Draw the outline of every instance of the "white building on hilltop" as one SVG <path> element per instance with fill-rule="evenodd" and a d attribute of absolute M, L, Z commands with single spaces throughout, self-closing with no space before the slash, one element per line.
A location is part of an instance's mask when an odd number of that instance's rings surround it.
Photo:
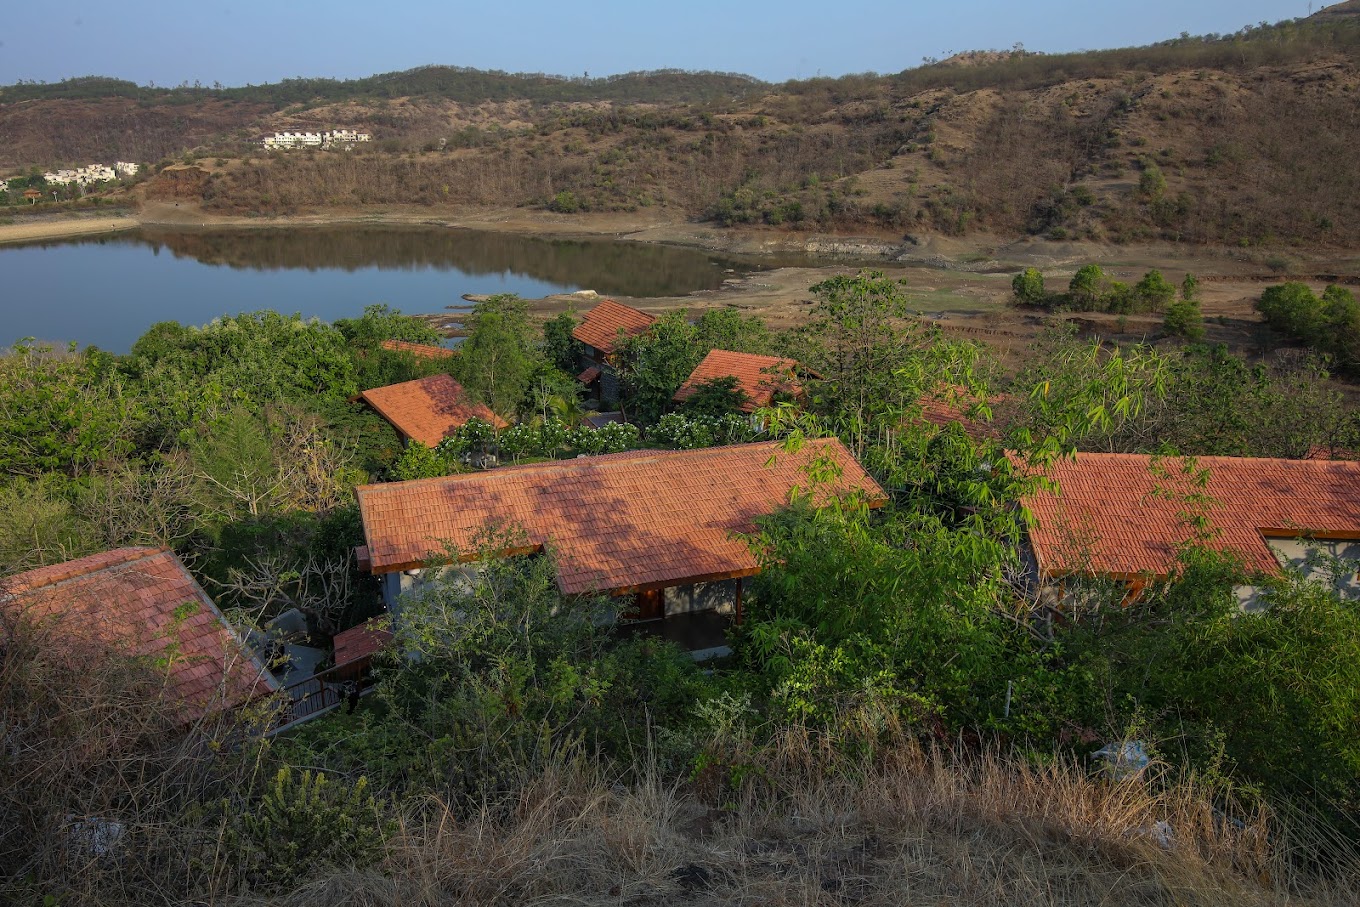
<path fill-rule="evenodd" d="M 349 146 L 357 143 L 370 142 L 371 134 L 344 129 L 323 132 L 279 132 L 260 140 L 260 145 L 269 150 L 286 150 L 309 147 L 329 148 L 339 146 Z"/>
<path fill-rule="evenodd" d="M 119 176 L 130 177 L 134 177 L 140 172 L 140 165 L 133 162 L 127 162 L 119 161 L 114 164 L 114 169 Z"/>
<path fill-rule="evenodd" d="M 95 183 L 114 180 L 118 177 L 113 168 L 100 164 L 93 164 L 73 169 L 63 169 L 53 172 L 47 172 L 43 174 L 44 179 L 48 185 L 68 185 L 75 184 L 85 187 Z"/>

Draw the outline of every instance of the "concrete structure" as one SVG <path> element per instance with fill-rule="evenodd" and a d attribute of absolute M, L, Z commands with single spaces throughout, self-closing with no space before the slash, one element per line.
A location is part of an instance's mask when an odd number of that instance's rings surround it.
<path fill-rule="evenodd" d="M 318 132 L 277 132 L 260 140 L 260 144 L 268 150 L 289 150 L 299 148 L 329 148 L 352 145 L 371 141 L 371 134 L 343 129 Z"/>

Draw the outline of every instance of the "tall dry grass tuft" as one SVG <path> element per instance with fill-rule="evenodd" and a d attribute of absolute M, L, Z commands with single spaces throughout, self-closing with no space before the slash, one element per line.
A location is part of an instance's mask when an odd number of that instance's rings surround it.
<path fill-rule="evenodd" d="M 282 900 L 293 907 L 385 907 L 389 905 L 574 903 L 579 904 L 842 904 L 965 903 L 1002 905 L 1291 904 L 1338 905 L 1356 903 L 1360 868 L 1347 866 L 1329 881 L 1304 880 L 1284 857 L 1265 814 L 1228 822 L 1190 784 L 1168 784 L 1156 793 L 1141 781 L 1106 782 L 1065 761 L 1036 766 L 995 752 L 963 757 L 903 745 L 866 766 L 832 761 L 808 738 L 792 734 L 742 770 L 740 784 L 666 782 L 652 770 L 626 784 L 584 759 L 524 780 L 519 791 L 459 819 L 454 806 L 432 798 L 408 809 L 379 871 L 331 874 L 314 880 Z"/>
<path fill-rule="evenodd" d="M 220 870 L 211 859 L 189 859 L 189 854 L 211 853 L 216 829 L 203 818 L 200 806 L 241 782 L 249 764 L 226 745 L 236 729 L 231 721 L 218 721 L 186 731 L 171 701 L 163 699 L 163 677 L 152 667 L 79 647 L 69 636 L 0 617 L 0 903 L 41 903 L 49 895 L 61 904 L 176 904 L 191 892 L 211 892 Z"/>

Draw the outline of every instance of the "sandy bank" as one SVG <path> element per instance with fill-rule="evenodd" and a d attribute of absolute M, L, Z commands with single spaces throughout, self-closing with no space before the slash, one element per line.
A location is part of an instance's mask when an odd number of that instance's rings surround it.
<path fill-rule="evenodd" d="M 0 244 L 8 244 L 123 231 L 135 228 L 140 224 L 137 218 L 128 216 L 90 218 L 69 218 L 0 224 Z"/>

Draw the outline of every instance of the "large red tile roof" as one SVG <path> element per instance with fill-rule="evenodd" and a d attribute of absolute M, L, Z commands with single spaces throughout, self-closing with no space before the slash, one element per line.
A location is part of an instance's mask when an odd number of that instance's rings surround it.
<path fill-rule="evenodd" d="M 278 690 L 273 677 L 238 639 L 214 604 L 171 551 L 153 548 L 123 548 L 19 574 L 0 582 L 0 607 L 11 615 L 24 617 L 57 632 L 75 659 L 84 652 L 116 649 L 135 657 L 149 656 L 167 662 L 166 695 L 181 709 L 186 722 Z"/>
<path fill-rule="evenodd" d="M 432 447 L 475 416 L 502 428 L 508 424 L 485 405 L 472 401 L 462 386 L 449 375 L 441 374 L 364 391 L 360 396 L 404 436 Z"/>
<path fill-rule="evenodd" d="M 610 299 L 604 299 L 584 316 L 584 321 L 573 330 L 573 336 L 579 341 L 600 350 L 605 356 L 611 354 L 620 331 L 629 336 L 645 333 L 655 321 L 655 317 Z"/>
<path fill-rule="evenodd" d="M 743 412 L 753 412 L 757 409 L 769 406 L 776 391 L 798 395 L 801 391 L 795 372 L 797 365 L 796 360 L 716 349 L 711 351 L 695 369 L 673 397 L 676 402 L 683 402 L 697 393 L 702 385 L 720 378 L 736 377 L 738 389 L 746 396 L 746 402 L 740 407 Z"/>
<path fill-rule="evenodd" d="M 478 539 L 495 527 L 523 529 L 532 548 L 550 545 L 557 559 L 559 585 L 564 592 L 625 591 L 681 584 L 702 579 L 751 575 L 759 568 L 747 544 L 732 533 L 752 530 L 754 519 L 787 505 L 795 488 L 810 485 L 804 468 L 822 455 L 835 461 L 842 471 L 838 482 L 820 494 L 861 491 L 880 504 L 885 494 L 837 439 L 810 440 L 798 453 L 785 452 L 774 442 L 687 451 L 641 451 L 498 469 L 444 478 L 359 487 L 358 496 L 369 555 L 375 574 L 417 567 L 451 549 L 465 559 L 476 557 Z"/>
<path fill-rule="evenodd" d="M 457 351 L 439 346 L 390 339 L 381 341 L 379 345 L 383 349 L 394 352 L 407 353 L 422 359 L 438 360 L 452 358 L 457 355 Z"/>
<path fill-rule="evenodd" d="M 1075 572 L 1127 578 L 1142 574 L 1165 575 L 1174 567 L 1179 547 L 1196 536 L 1186 516 L 1202 513 L 1216 534 L 1207 545 L 1237 555 L 1249 571 L 1271 575 L 1280 569 L 1264 538 L 1316 535 L 1360 538 L 1360 463 L 1349 461 L 1307 461 L 1255 458 L 1203 457 L 1193 460 L 1194 470 L 1208 470 L 1207 484 L 1201 487 L 1186 473 L 1185 460 L 1126 454 L 1077 453 L 1075 458 L 1057 462 L 1045 473 L 1058 483 L 1058 491 L 1037 491 L 1024 501 L 1037 520 L 1029 535 L 1042 572 L 1051 576 Z M 1197 505 L 1193 496 L 1208 495 L 1203 505 Z"/>

